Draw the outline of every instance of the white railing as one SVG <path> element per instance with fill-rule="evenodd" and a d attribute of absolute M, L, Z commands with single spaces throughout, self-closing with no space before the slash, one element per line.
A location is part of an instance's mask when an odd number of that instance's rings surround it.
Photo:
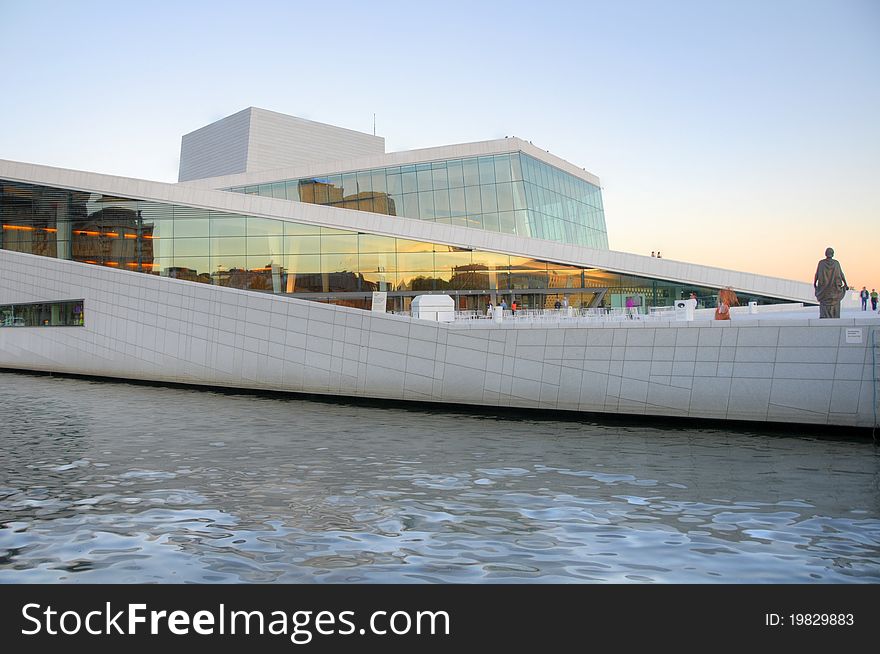
<path fill-rule="evenodd" d="M 625 308 L 595 308 L 537 309 L 518 309 L 515 314 L 510 308 L 504 311 L 502 320 L 538 324 L 569 323 L 573 322 L 586 323 L 623 322 L 631 320 L 648 321 L 675 319 L 675 309 L 672 305 L 667 307 L 648 307 L 648 313 L 641 313 L 639 307 Z M 454 312 L 456 322 L 491 320 L 493 317 L 484 310 L 465 310 Z M 394 315 L 411 316 L 411 311 L 397 311 Z"/>

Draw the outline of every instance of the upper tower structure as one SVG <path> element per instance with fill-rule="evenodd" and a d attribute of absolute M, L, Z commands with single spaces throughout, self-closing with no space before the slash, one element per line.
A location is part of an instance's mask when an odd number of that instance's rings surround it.
<path fill-rule="evenodd" d="M 250 107 L 182 136 L 179 176 L 181 182 L 232 174 L 244 173 L 337 160 L 385 154 L 385 138 L 254 107 Z"/>

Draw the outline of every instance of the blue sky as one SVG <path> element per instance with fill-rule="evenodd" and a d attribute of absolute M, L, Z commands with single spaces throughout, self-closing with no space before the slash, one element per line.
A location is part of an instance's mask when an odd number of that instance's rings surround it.
<path fill-rule="evenodd" d="M 0 158 L 175 182 L 181 134 L 251 105 L 368 132 L 375 124 L 389 151 L 517 135 L 594 173 L 602 179 L 611 248 L 646 254 L 658 249 L 671 258 L 810 281 L 826 245 L 835 247 L 851 285 L 880 285 L 880 157 L 880 2 L 867 0 L 602 2 L 294 2 L 78 3 L 0 0 L 0 58 L 4 63 L 4 101 L 0 103 Z"/>

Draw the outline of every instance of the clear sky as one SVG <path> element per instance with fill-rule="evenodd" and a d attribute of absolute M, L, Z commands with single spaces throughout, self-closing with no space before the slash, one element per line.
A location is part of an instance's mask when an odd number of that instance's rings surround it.
<path fill-rule="evenodd" d="M 611 249 L 646 254 L 658 249 L 667 258 L 810 281 L 826 246 L 833 246 L 851 286 L 880 287 L 880 0 L 553 1 L 298 2 L 179 2 L 63 2 L 0 0 L 0 125 L 0 158 L 175 182 L 181 135 L 251 105 L 367 132 L 375 126 L 390 151 L 517 135 L 598 175 L 602 181 Z"/>

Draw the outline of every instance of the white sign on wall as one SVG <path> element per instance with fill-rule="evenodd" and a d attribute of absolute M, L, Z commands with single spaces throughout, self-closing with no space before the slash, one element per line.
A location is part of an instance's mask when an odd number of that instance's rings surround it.
<path fill-rule="evenodd" d="M 855 328 L 846 328 L 846 344 L 863 344 L 863 333 L 861 329 Z"/>
<path fill-rule="evenodd" d="M 387 292 L 372 292 L 372 305 L 371 310 L 375 312 L 386 312 Z"/>

